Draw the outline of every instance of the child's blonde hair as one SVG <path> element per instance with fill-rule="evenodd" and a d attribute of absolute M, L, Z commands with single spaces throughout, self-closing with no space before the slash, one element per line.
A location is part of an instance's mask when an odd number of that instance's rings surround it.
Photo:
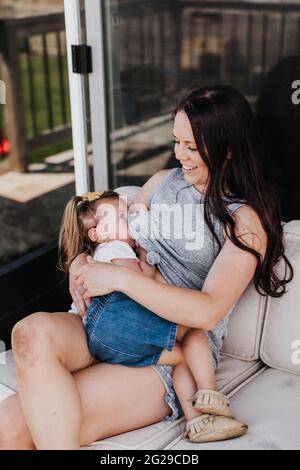
<path fill-rule="evenodd" d="M 81 196 L 74 196 L 68 203 L 64 211 L 59 236 L 58 264 L 60 269 L 65 272 L 69 272 L 70 265 L 77 255 L 83 252 L 92 256 L 97 245 L 97 243 L 89 239 L 88 231 L 97 225 L 98 221 L 96 217 L 96 211 L 100 201 L 109 198 L 119 198 L 119 193 L 110 190 L 99 192 L 90 192 L 86 193 Z"/>

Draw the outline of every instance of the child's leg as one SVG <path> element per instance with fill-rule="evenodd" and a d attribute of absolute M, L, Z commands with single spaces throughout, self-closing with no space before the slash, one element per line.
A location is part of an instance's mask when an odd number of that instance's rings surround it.
<path fill-rule="evenodd" d="M 202 413 L 194 408 L 191 401 L 189 400 L 195 393 L 197 389 L 196 383 L 186 362 L 182 362 L 175 366 L 173 373 L 173 386 L 182 407 L 185 416 L 188 421 L 192 419 L 197 416 L 200 416 Z"/>
<path fill-rule="evenodd" d="M 181 342 L 185 335 L 190 329 L 189 327 L 181 326 L 183 325 L 178 325 L 176 337 L 176 342 L 174 347 L 172 351 L 167 351 L 169 350 L 164 349 L 157 364 L 158 365 L 169 365 L 174 366 L 184 361 L 184 359 L 182 347 Z"/>
<path fill-rule="evenodd" d="M 194 408 L 190 399 L 199 388 L 205 388 L 216 389 L 217 387 L 211 351 L 206 334 L 201 330 L 184 327 L 178 327 L 177 341 L 172 351 L 163 350 L 158 365 L 169 365 L 176 366 L 173 373 L 173 382 L 175 391 L 181 404 L 182 408 L 187 420 L 191 419 L 202 414 Z"/>
<path fill-rule="evenodd" d="M 169 365 L 174 366 L 184 361 L 184 358 L 181 344 L 177 342 L 176 342 L 174 347 L 172 351 L 169 351 L 166 349 L 163 350 L 157 365 Z"/>
<path fill-rule="evenodd" d="M 204 331 L 196 329 L 190 329 L 184 336 L 182 340 L 182 350 L 185 361 L 175 366 L 173 374 L 173 386 L 180 402 L 187 422 L 185 435 L 193 442 L 205 442 L 231 438 L 243 435 L 247 431 L 247 426 L 235 419 L 224 396 L 219 392 L 211 392 L 212 389 L 217 390 L 217 386 L 213 361 L 213 357 L 208 338 Z M 208 389 L 208 400 L 200 393 L 194 401 L 195 392 L 199 389 Z M 217 397 L 216 401 L 213 400 Z"/>
<path fill-rule="evenodd" d="M 187 420 L 191 419 L 202 414 L 194 408 L 190 399 L 199 388 L 217 389 L 217 385 L 216 380 L 212 354 L 208 339 L 204 331 L 190 328 L 186 331 L 182 331 L 177 338 L 182 342 L 177 342 L 174 348 L 171 352 L 164 350 L 161 356 L 159 364 L 162 363 L 176 366 L 173 373 L 173 380 L 174 388 L 182 407 Z"/>
<path fill-rule="evenodd" d="M 203 330 L 191 328 L 186 328 L 186 330 L 176 336 L 179 341 L 176 341 L 175 345 L 172 351 L 164 350 L 163 351 L 157 365 L 168 365 L 175 366 L 185 361 L 189 368 L 195 381 L 197 389 L 204 388 L 217 390 L 217 386 L 212 353 L 206 334 Z"/>
<path fill-rule="evenodd" d="M 212 352 L 206 335 L 204 331 L 199 329 L 190 329 L 183 338 L 182 347 L 184 358 L 192 374 L 196 383 L 197 389 L 204 388 L 217 390 L 217 385 Z"/>

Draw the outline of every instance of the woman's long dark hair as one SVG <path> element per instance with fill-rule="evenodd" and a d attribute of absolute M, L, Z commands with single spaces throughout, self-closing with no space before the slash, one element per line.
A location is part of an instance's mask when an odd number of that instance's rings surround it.
<path fill-rule="evenodd" d="M 217 217 L 223 225 L 230 240 L 238 247 L 253 254 L 258 261 L 253 280 L 256 290 L 262 295 L 268 295 L 274 297 L 281 297 L 286 291 L 286 285 L 293 277 L 293 269 L 291 264 L 284 254 L 283 235 L 283 230 L 281 222 L 281 209 L 277 187 L 273 179 L 269 174 L 261 140 L 250 105 L 241 93 L 233 87 L 217 85 L 191 91 L 176 107 L 173 114 L 173 120 L 179 111 L 184 111 L 188 116 L 193 132 L 196 144 L 201 157 L 208 168 L 209 176 L 204 199 L 204 212 L 205 220 L 218 244 L 220 250 L 221 244 L 214 230 L 211 215 Z M 267 244 L 266 251 L 263 261 L 260 253 L 241 242 L 237 237 L 235 231 L 235 221 L 227 210 L 222 195 L 228 193 L 228 189 L 232 194 L 232 200 L 243 199 L 256 212 L 267 235 Z M 280 279 L 273 268 L 282 257 L 285 262 L 285 272 L 284 279 Z M 232 157 L 226 160 L 230 151 Z M 290 271 L 287 279 L 287 266 Z"/>

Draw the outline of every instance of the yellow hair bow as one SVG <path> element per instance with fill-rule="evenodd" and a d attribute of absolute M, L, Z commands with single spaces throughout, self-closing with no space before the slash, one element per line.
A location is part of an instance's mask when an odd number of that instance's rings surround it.
<path fill-rule="evenodd" d="M 91 202 L 100 198 L 104 193 L 104 191 L 100 191 L 102 192 L 87 192 L 85 193 L 81 196 L 83 201 L 87 201 Z"/>

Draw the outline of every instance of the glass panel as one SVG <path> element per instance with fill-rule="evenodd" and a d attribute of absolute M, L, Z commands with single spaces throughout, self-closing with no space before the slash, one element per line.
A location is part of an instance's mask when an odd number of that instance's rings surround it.
<path fill-rule="evenodd" d="M 0 106 L 0 266 L 20 256 L 57 238 L 61 216 L 66 203 L 75 193 L 70 111 L 63 4 L 63 0 L 50 1 L 38 0 L 33 2 L 21 2 L 1 1 L 0 12 L 0 78 L 6 89 L 6 102 Z"/>
<path fill-rule="evenodd" d="M 105 41 L 110 145 L 110 183 L 112 187 L 127 184 L 141 184 L 159 169 L 176 166 L 171 140 L 171 111 L 182 93 L 187 89 L 219 83 L 233 85 L 244 93 L 258 116 L 258 120 L 281 192 L 284 220 L 300 218 L 300 190 L 297 181 L 299 170 L 298 147 L 299 107 L 292 102 L 292 82 L 300 78 L 300 2 L 251 1 L 247 2 L 169 0 L 161 1 L 133 0 L 103 0 Z"/>

